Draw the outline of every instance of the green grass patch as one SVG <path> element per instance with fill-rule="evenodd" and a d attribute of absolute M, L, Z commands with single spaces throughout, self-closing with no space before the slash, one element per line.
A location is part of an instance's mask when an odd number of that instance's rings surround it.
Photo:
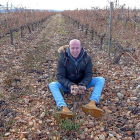
<path fill-rule="evenodd" d="M 79 131 L 80 128 L 84 122 L 85 121 L 80 122 L 74 121 L 66 118 L 65 120 L 60 120 L 60 128 L 65 130 L 67 132 L 75 131 Z"/>
<path fill-rule="evenodd" d="M 64 130 L 65 131 L 69 133 L 70 132 L 75 132 L 75 131 L 79 132 L 81 126 L 83 125 L 84 121 L 79 121 L 79 117 L 81 116 L 76 116 L 72 119 L 70 119 L 66 118 L 65 120 L 61 119 L 60 120 L 60 116 L 61 115 L 57 114 L 57 111 L 55 107 L 53 115 L 55 119 L 56 119 L 59 124 L 59 126 L 60 132 Z"/>
<path fill-rule="evenodd" d="M 59 33 L 60 34 L 68 34 L 69 32 L 64 30 L 60 30 Z"/>
<path fill-rule="evenodd" d="M 0 98 L 1 100 L 4 94 L 2 93 L 0 93 Z"/>
<path fill-rule="evenodd" d="M 16 32 L 13 32 L 13 36 L 17 37 L 18 36 L 20 35 L 20 31 Z"/>

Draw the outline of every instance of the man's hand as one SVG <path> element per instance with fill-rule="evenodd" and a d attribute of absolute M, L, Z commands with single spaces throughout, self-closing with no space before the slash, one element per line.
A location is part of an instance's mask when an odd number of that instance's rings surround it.
<path fill-rule="evenodd" d="M 70 88 L 72 94 L 75 95 L 78 93 L 79 89 L 77 85 L 72 85 Z"/>
<path fill-rule="evenodd" d="M 79 92 L 79 94 L 83 94 L 85 92 L 86 88 L 87 87 L 83 86 L 72 85 L 70 88 L 71 92 L 73 95 L 77 95 Z"/>
<path fill-rule="evenodd" d="M 79 89 L 78 93 L 81 94 L 83 94 L 85 92 L 86 88 L 85 86 L 80 86 L 78 87 Z"/>

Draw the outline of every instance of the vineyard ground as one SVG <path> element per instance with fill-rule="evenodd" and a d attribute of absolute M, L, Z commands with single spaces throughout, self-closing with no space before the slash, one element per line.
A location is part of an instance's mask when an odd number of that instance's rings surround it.
<path fill-rule="evenodd" d="M 140 89 L 138 89 L 138 85 L 140 85 L 140 67 L 134 63 L 131 57 L 121 57 L 119 64 L 115 65 L 112 64 L 112 57 L 108 57 L 107 51 L 99 50 L 97 39 L 92 41 L 89 35 L 85 36 L 85 33 L 79 30 L 66 18 L 64 18 L 61 14 L 57 14 L 48 19 L 34 31 L 30 34 L 26 33 L 23 40 L 18 36 L 14 41 L 14 45 L 10 45 L 10 40 L 2 43 L 0 49 L 0 94 L 0 139 L 5 140 L 25 139 L 34 140 L 58 139 L 75 140 L 88 140 L 92 139 L 99 140 L 139 140 L 140 132 Z M 82 104 L 88 103 L 92 90 L 92 89 L 87 90 L 82 98 L 75 96 L 63 94 L 65 100 L 70 110 L 76 113 L 76 117 L 72 120 L 71 124 L 65 124 L 68 128 L 64 128 L 54 119 L 53 115 L 55 112 L 56 104 L 48 87 L 49 82 L 56 81 L 56 69 L 59 56 L 57 51 L 60 46 L 68 44 L 70 40 L 76 38 L 81 40 L 82 45 L 89 54 L 91 55 L 94 66 L 97 70 L 94 76 L 101 76 L 105 78 L 105 83 L 100 100 L 100 104 L 98 106 L 104 110 L 104 116 L 101 118 L 94 118 L 89 115 L 86 115 L 81 109 Z M 71 129 L 70 128 L 75 123 L 75 128 Z M 84 122 L 81 126 L 79 122 Z"/>

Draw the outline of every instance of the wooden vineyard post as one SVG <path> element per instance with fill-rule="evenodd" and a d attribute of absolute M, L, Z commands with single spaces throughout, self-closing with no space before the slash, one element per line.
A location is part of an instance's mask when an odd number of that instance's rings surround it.
<path fill-rule="evenodd" d="M 79 20 L 77 24 L 78 24 L 78 30 L 79 28 L 79 23 L 80 25 Z"/>
<path fill-rule="evenodd" d="M 32 26 L 32 31 L 34 31 L 34 24 L 35 23 L 31 24 Z"/>
<path fill-rule="evenodd" d="M 122 7 L 121 14 L 121 20 L 123 20 L 123 8 L 124 4 Z"/>
<path fill-rule="evenodd" d="M 14 45 L 13 40 L 13 31 L 11 27 L 10 29 L 10 33 L 11 41 L 11 45 Z"/>
<path fill-rule="evenodd" d="M 28 26 L 29 34 L 31 34 L 31 29 L 29 24 Z"/>
<path fill-rule="evenodd" d="M 110 17 L 109 30 L 109 38 L 108 51 L 108 56 L 110 56 L 111 42 L 111 33 L 112 19 L 112 14 L 113 6 L 113 2 L 110 2 Z"/>
<path fill-rule="evenodd" d="M 23 38 L 23 26 L 21 26 L 21 38 Z"/>
<path fill-rule="evenodd" d="M 91 30 L 91 35 L 92 33 L 91 38 L 93 41 L 94 32 L 92 28 Z"/>
<path fill-rule="evenodd" d="M 83 23 L 81 26 L 81 31 L 83 31 Z"/>
<path fill-rule="evenodd" d="M 103 44 L 103 40 L 106 35 L 107 34 L 103 34 L 100 39 L 100 50 L 103 50 L 102 46 Z"/>

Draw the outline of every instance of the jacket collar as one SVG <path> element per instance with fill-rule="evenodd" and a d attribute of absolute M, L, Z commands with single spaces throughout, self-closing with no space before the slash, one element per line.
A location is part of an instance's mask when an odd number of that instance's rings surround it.
<path fill-rule="evenodd" d="M 80 53 L 78 57 L 76 59 L 74 58 L 73 57 L 70 52 L 69 47 L 68 47 L 66 51 L 68 57 L 73 61 L 76 66 L 78 66 L 80 61 L 81 60 L 85 53 L 85 52 L 84 48 L 82 48 Z"/>
<path fill-rule="evenodd" d="M 68 47 L 66 51 L 66 52 L 70 58 L 71 59 L 74 61 L 80 61 L 83 56 L 85 51 L 84 48 L 82 48 L 80 53 L 78 57 L 76 58 L 75 58 L 71 55 L 69 47 Z"/>

